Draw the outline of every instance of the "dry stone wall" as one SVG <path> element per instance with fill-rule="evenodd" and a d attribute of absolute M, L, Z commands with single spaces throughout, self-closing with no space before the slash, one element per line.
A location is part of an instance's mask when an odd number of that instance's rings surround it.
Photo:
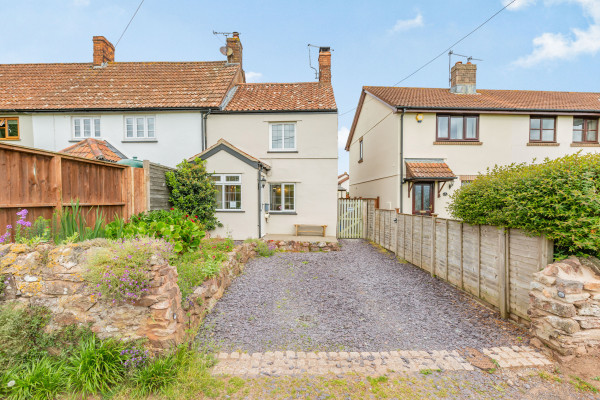
<path fill-rule="evenodd" d="M 242 271 L 243 263 L 255 255 L 253 243 L 243 244 L 230 252 L 217 277 L 207 281 L 182 305 L 181 293 L 177 284 L 177 270 L 164 259 L 152 255 L 148 272 L 151 276 L 149 292 L 134 304 L 118 304 L 97 298 L 93 289 L 84 279 L 85 271 L 83 266 L 86 256 L 96 248 L 106 246 L 104 239 L 57 247 L 44 244 L 32 248 L 22 244 L 11 244 L 0 246 L 0 277 L 2 281 L 0 296 L 0 304 L 10 302 L 27 305 L 48 307 L 52 314 L 49 330 L 72 324 L 90 325 L 92 330 L 101 338 L 113 337 L 126 340 L 147 339 L 148 348 L 159 351 L 182 342 L 189 328 L 196 328 L 206 313 L 222 295 L 234 277 Z"/>
<path fill-rule="evenodd" d="M 318 242 L 300 241 L 287 241 L 269 240 L 265 242 L 271 247 L 269 248 L 275 249 L 279 251 L 302 252 L 322 252 L 339 251 L 340 249 L 339 243 L 335 242 L 328 242 L 322 241 Z"/>
<path fill-rule="evenodd" d="M 569 361 L 580 355 L 600 355 L 600 260 L 592 257 L 588 258 L 580 258 L 572 257 L 565 260 L 548 265 L 545 269 L 535 274 L 531 285 L 529 315 L 531 319 L 531 330 L 536 339 L 532 343 L 540 346 L 544 345 L 551 349 L 557 359 L 561 361 Z"/>

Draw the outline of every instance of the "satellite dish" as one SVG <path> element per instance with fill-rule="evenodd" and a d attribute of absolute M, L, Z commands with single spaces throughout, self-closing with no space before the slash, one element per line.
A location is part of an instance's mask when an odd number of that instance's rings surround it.
<path fill-rule="evenodd" d="M 233 53 L 233 49 L 230 49 L 232 48 L 226 46 L 222 46 L 221 48 L 220 46 L 220 51 L 223 55 L 228 56 L 232 55 Z"/>

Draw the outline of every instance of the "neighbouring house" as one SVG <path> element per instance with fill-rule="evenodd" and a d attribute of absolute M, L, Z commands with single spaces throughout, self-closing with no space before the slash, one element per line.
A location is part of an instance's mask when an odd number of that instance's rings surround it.
<path fill-rule="evenodd" d="M 80 141 L 64 149 L 59 152 L 71 155 L 96 160 L 113 162 L 117 162 L 123 159 L 127 159 L 128 158 L 107 141 L 97 139 L 89 138 Z"/>
<path fill-rule="evenodd" d="M 461 186 L 468 184 L 489 167 L 558 157 L 579 151 L 594 152 L 600 150 L 598 139 L 598 126 L 600 114 L 600 93 L 509 90 L 481 90 L 476 88 L 476 64 L 458 62 L 451 68 L 451 89 L 364 86 L 346 145 L 346 150 L 350 152 L 350 196 L 355 197 L 380 197 L 380 207 L 415 214 L 434 214 L 448 218 L 449 195 Z"/>
<path fill-rule="evenodd" d="M 204 159 L 219 191 L 217 217 L 224 226 L 213 234 L 241 239 L 269 234 L 294 234 L 295 224 L 327 225 L 326 235 L 336 235 L 337 110 L 331 80 L 331 50 L 325 46 L 319 49 L 319 80 L 315 82 L 291 83 L 246 83 L 242 62 L 242 44 L 237 32 L 227 38 L 227 60 L 206 62 L 115 62 L 114 46 L 103 36 L 93 37 L 93 63 L 29 64 L 0 64 L 3 91 L 0 95 L 0 140 L 48 150 L 78 151 L 94 156 L 106 157 L 108 153 L 98 148 L 118 146 L 118 157 L 146 159 L 172 168 L 185 159 L 195 159 L 195 154 Z"/>
<path fill-rule="evenodd" d="M 344 174 L 338 175 L 338 198 L 346 198 L 349 193 L 349 174 L 346 172 L 342 173 Z"/>

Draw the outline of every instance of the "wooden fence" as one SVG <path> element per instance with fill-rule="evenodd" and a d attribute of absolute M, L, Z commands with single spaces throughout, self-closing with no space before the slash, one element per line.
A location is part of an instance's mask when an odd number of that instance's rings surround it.
<path fill-rule="evenodd" d="M 509 317 L 517 321 L 528 320 L 529 291 L 533 273 L 537 272 L 553 261 L 553 243 L 542 236 L 528 236 L 524 232 L 514 229 L 502 229 L 492 226 L 473 226 L 460 221 L 424 216 L 400 214 L 393 210 L 377 210 L 373 201 L 367 203 L 367 238 L 372 241 L 395 253 L 398 258 L 403 259 L 421 268 L 482 300 L 500 311 L 502 318 Z"/>
<path fill-rule="evenodd" d="M 51 219 L 53 212 L 78 200 L 84 211 L 88 216 L 88 223 L 93 224 L 95 220 L 96 210 L 100 210 L 107 221 L 112 220 L 115 215 L 126 218 L 147 208 L 144 170 L 112 163 L 85 159 L 64 154 L 0 143 L 0 232 L 4 232 L 4 227 L 8 224 L 15 225 L 18 218 L 15 213 L 23 207 L 29 210 L 29 222 L 41 216 Z"/>
<path fill-rule="evenodd" d="M 165 210 L 170 207 L 169 200 L 169 191 L 166 184 L 166 178 L 165 173 L 175 169 L 158 164 L 152 163 L 145 159 L 144 164 L 144 173 L 146 184 L 146 190 L 147 210 Z"/>

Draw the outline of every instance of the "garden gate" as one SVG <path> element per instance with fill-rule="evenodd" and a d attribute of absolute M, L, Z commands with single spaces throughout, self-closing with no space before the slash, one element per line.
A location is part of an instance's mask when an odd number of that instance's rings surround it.
<path fill-rule="evenodd" d="M 364 238 L 365 236 L 366 202 L 362 199 L 338 199 L 338 212 L 337 233 L 337 237 L 346 239 L 353 238 Z"/>

